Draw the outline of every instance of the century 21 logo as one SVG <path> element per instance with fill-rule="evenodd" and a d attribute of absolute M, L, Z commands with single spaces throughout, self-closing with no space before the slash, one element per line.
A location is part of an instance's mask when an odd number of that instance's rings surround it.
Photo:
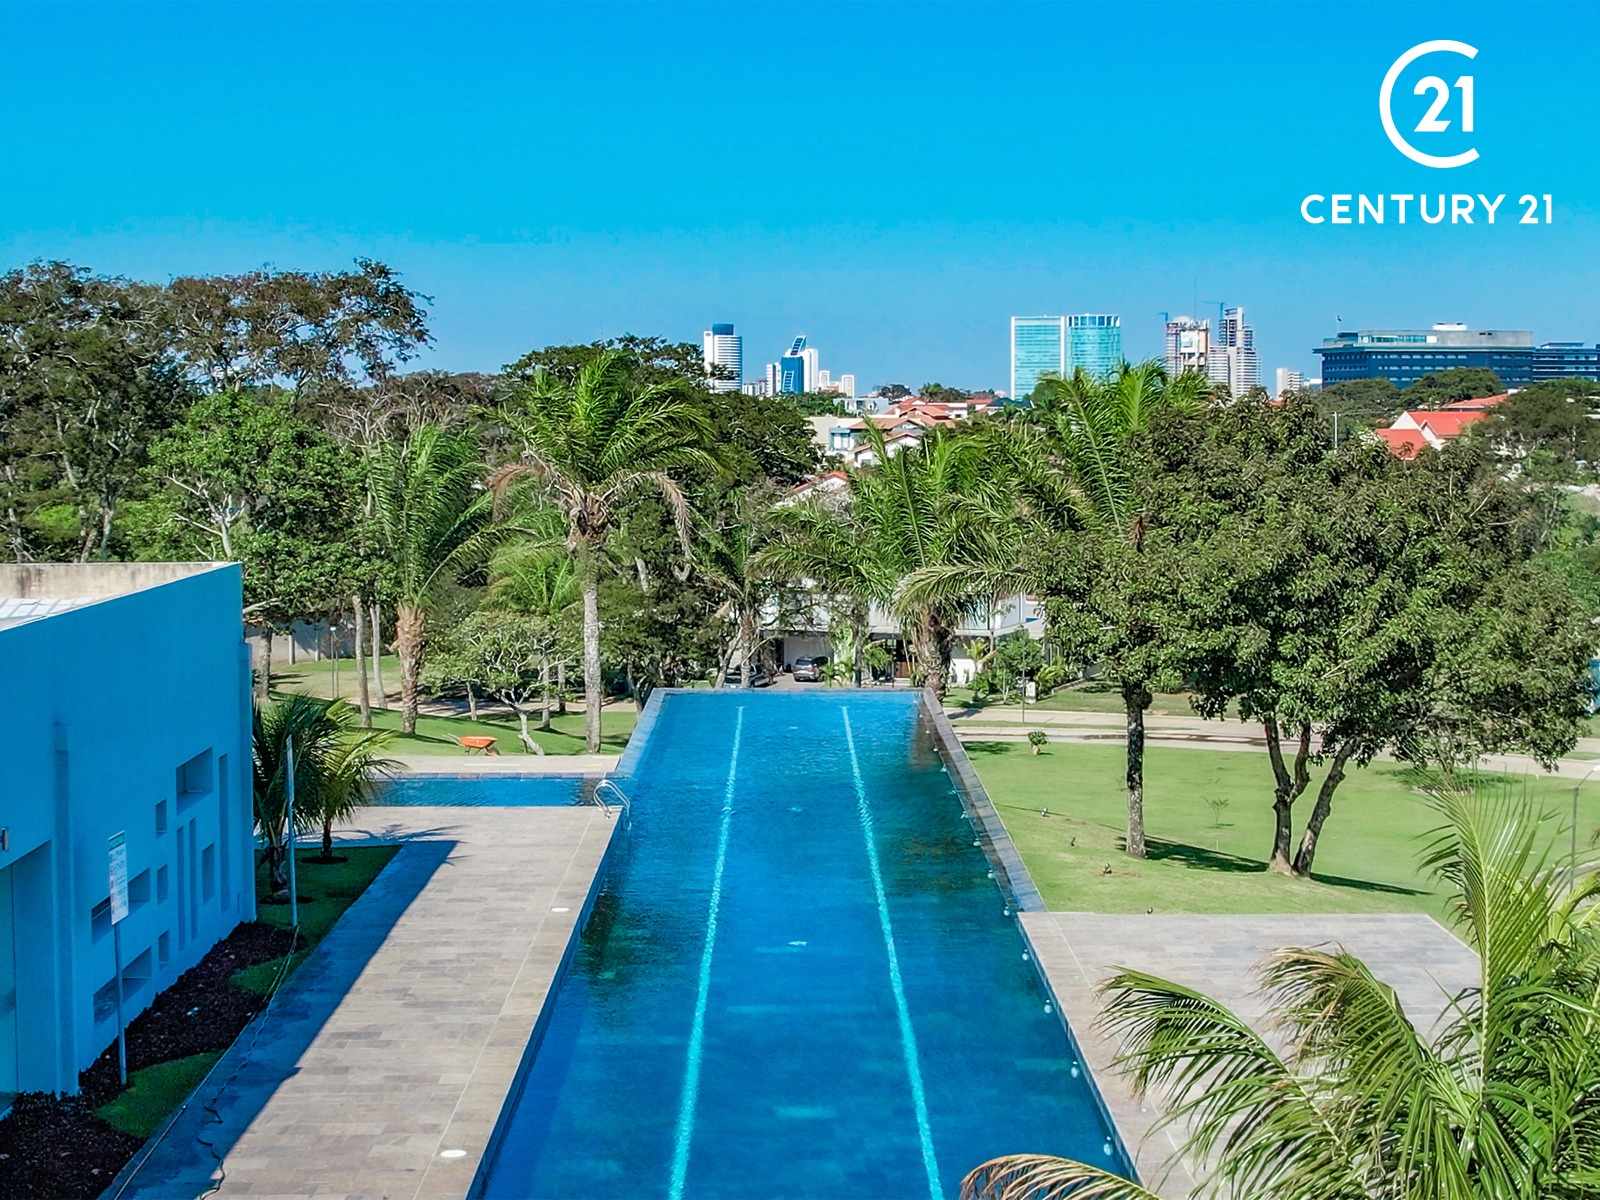
<path fill-rule="evenodd" d="M 1463 166 L 1476 161 L 1479 156 L 1476 148 L 1445 156 L 1427 154 L 1409 143 L 1396 125 L 1392 110 L 1393 91 L 1401 74 L 1418 58 L 1435 53 L 1452 53 L 1471 60 L 1479 53 L 1473 46 L 1455 40 L 1430 40 L 1412 47 L 1399 56 L 1389 68 L 1382 82 L 1379 99 L 1379 112 L 1383 128 L 1390 142 L 1407 158 L 1426 167 L 1444 169 Z M 1452 86 L 1459 97 L 1460 132 L 1474 133 L 1474 77 L 1463 73 L 1450 85 L 1439 75 L 1429 75 L 1417 81 L 1412 94 L 1419 96 L 1432 94 L 1432 101 L 1413 131 L 1417 133 L 1442 133 L 1451 129 L 1452 119 L 1446 115 L 1450 110 Z"/>

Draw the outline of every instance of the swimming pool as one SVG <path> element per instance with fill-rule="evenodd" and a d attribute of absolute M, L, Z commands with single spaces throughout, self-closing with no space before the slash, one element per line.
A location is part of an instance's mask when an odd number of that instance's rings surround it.
<path fill-rule="evenodd" d="M 558 985 L 474 1190 L 489 1198 L 659 1197 L 707 1200 L 865 1195 L 900 1198 L 953 1196 L 968 1169 L 997 1154 L 1027 1150 L 1064 1154 L 1127 1170 L 996 884 L 911 693 L 672 693 L 665 696 L 624 786 L 632 796 L 632 819 L 571 963 Z"/>
<path fill-rule="evenodd" d="M 582 802 L 596 781 L 577 776 L 401 775 L 377 787 L 371 803 L 377 806 L 406 806 L 429 805 L 483 807 L 521 807 L 574 805 Z"/>

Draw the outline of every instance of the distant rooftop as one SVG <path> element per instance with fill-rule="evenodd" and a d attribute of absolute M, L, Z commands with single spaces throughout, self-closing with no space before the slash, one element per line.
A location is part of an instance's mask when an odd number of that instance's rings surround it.
<path fill-rule="evenodd" d="M 0 563 L 0 630 L 56 615 L 118 596 L 136 592 L 216 569 L 223 563 L 131 563 L 99 562 L 95 563 Z"/>

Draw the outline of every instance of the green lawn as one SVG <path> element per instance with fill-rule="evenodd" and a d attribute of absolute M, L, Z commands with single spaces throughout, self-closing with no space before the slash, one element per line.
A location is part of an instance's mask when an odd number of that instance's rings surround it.
<path fill-rule="evenodd" d="M 148 1138 L 158 1130 L 166 1119 L 199 1083 L 221 1055 L 223 1051 L 206 1051 L 191 1056 L 160 1063 L 132 1072 L 129 1076 L 127 1089 L 95 1112 L 97 1116 L 111 1126 L 134 1137 Z"/>
<path fill-rule="evenodd" d="M 349 906 L 361 894 L 399 849 L 395 846 L 336 846 L 335 857 L 344 857 L 345 862 L 326 864 L 313 861 L 321 849 L 301 849 L 297 854 L 296 869 L 299 898 L 300 944 L 292 957 L 294 967 L 315 947 Z M 282 969 L 282 957 L 237 971 L 231 978 L 234 984 L 264 996 Z M 258 903 L 257 922 L 281 928 L 289 928 L 290 910 L 288 903 Z M 257 856 L 257 895 L 263 898 L 271 893 L 264 856 Z"/>
<path fill-rule="evenodd" d="M 461 736 L 493 736 L 500 754 L 524 755 L 517 723 L 509 719 L 479 720 L 419 715 L 415 735 L 398 734 L 387 746 L 392 754 L 461 755 L 465 752 L 456 739 Z M 549 754 L 566 755 L 583 753 L 584 747 L 583 728 L 584 716 L 582 711 L 570 710 L 567 714 L 554 716 L 550 732 L 530 728 L 531 737 Z M 602 713 L 602 753 L 619 752 L 626 743 L 636 721 L 636 713 L 630 708 Z M 373 727 L 399 731 L 402 716 L 397 709 L 373 710 Z"/>
<path fill-rule="evenodd" d="M 1079 711 L 1124 714 L 1123 698 L 1113 685 L 1101 680 L 1092 680 L 1061 687 L 1036 702 L 1029 702 L 1027 707 L 1053 711 Z M 1152 715 L 1178 716 L 1195 716 L 1187 693 L 1157 693 L 1148 711 Z M 962 686 L 948 689 L 946 700 L 947 706 L 974 706 L 971 690 Z M 1002 702 L 993 697 L 975 705 L 979 709 L 998 705 Z M 1014 694 L 1005 707 L 1020 707 L 1020 699 Z"/>
<path fill-rule="evenodd" d="M 334 677 L 337 673 L 337 694 L 353 703 L 356 699 L 357 681 L 353 659 L 303 660 L 293 664 L 276 657 L 272 665 L 272 683 L 275 690 L 294 691 L 330 698 L 335 695 Z M 380 661 L 385 692 L 398 697 L 400 682 L 400 670 L 398 656 L 386 654 Z M 377 703 L 379 698 L 371 684 L 371 665 L 365 662 L 372 702 Z"/>
<path fill-rule="evenodd" d="M 1025 744 L 969 743 L 967 749 L 1049 908 L 1064 911 L 1240 913 L 1422 910 L 1440 915 L 1445 905 L 1439 887 L 1419 871 L 1420 836 L 1438 824 L 1408 767 L 1382 761 L 1349 773 L 1338 792 L 1319 846 L 1313 880 L 1286 879 L 1266 871 L 1272 833 L 1270 768 L 1265 753 L 1158 748 L 1147 751 L 1145 771 L 1148 860 L 1132 860 L 1120 851 L 1126 815 L 1122 747 L 1055 743 L 1035 758 Z M 1517 781 L 1551 810 L 1550 831 L 1563 849 L 1573 782 L 1543 776 Z M 1587 839 L 1600 823 L 1600 779 L 1585 786 L 1580 818 L 1580 839 Z M 1322 774 L 1318 773 L 1297 807 L 1302 823 Z M 1206 801 L 1213 796 L 1229 801 L 1218 817 Z"/>

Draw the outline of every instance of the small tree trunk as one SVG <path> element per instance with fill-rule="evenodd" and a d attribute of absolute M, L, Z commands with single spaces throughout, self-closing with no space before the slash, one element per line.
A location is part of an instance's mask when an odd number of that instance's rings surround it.
<path fill-rule="evenodd" d="M 603 701 L 600 644 L 600 623 L 598 607 L 598 577 L 597 564 L 587 560 L 584 564 L 583 597 L 583 629 L 585 712 L 585 745 L 587 754 L 599 753 L 601 734 L 601 708 Z"/>
<path fill-rule="evenodd" d="M 1282 753 L 1280 728 L 1274 715 L 1264 717 L 1263 727 L 1275 782 L 1273 807 L 1274 815 L 1274 835 L 1269 867 L 1274 872 L 1287 875 L 1294 873 L 1289 851 L 1292 838 L 1292 806 L 1309 783 L 1309 759 L 1311 731 L 1309 722 L 1301 722 L 1299 740 L 1293 772 L 1286 766 Z"/>
<path fill-rule="evenodd" d="M 567 710 L 566 701 L 567 682 L 566 677 L 566 663 L 564 658 L 556 663 L 557 715 L 565 715 Z"/>
<path fill-rule="evenodd" d="M 551 715 L 552 707 L 550 683 L 551 679 L 550 659 L 546 656 L 541 659 L 541 673 L 540 677 L 541 693 L 541 712 L 539 730 L 544 731 L 551 729 Z"/>
<path fill-rule="evenodd" d="M 269 702 L 270 684 L 273 654 L 274 630 L 270 625 L 265 628 L 265 632 L 261 662 L 261 669 L 256 680 L 257 706 L 264 706 Z"/>
<path fill-rule="evenodd" d="M 1323 825 L 1330 811 L 1333 795 L 1343 779 L 1346 765 L 1353 752 L 1353 744 L 1340 745 L 1333 758 L 1329 771 L 1320 788 L 1293 864 L 1293 872 L 1298 876 L 1309 876 Z"/>
<path fill-rule="evenodd" d="M 1124 682 L 1122 689 L 1126 719 L 1126 770 L 1127 816 L 1126 851 L 1130 856 L 1143 859 L 1147 856 L 1143 801 L 1143 761 L 1145 749 L 1145 735 L 1144 714 L 1152 699 L 1150 691 L 1141 684 Z"/>
<path fill-rule="evenodd" d="M 755 651 L 755 620 L 750 614 L 746 613 L 740 617 L 740 649 L 743 659 L 741 670 L 741 686 L 747 690 L 751 684 L 753 665 L 752 661 Z"/>
<path fill-rule="evenodd" d="M 400 658 L 401 672 L 402 730 L 406 735 L 415 734 L 418 707 L 420 670 L 422 665 L 425 618 L 421 609 L 411 605 L 397 605 L 396 618 L 397 650 Z"/>
<path fill-rule="evenodd" d="M 364 607 L 358 595 L 354 600 L 352 607 L 354 619 L 354 668 L 357 679 L 357 693 L 360 715 L 360 726 L 365 729 L 372 728 L 369 682 L 366 670 L 364 640 L 365 636 L 364 617 Z"/>
<path fill-rule="evenodd" d="M 469 710 L 469 718 L 475 722 L 478 718 L 478 712 L 475 691 L 472 683 L 469 681 L 465 683 L 465 687 Z"/>
<path fill-rule="evenodd" d="M 383 682 L 381 662 L 382 653 L 381 634 L 381 608 L 375 599 L 371 605 L 371 637 L 373 677 L 376 690 L 376 702 L 379 707 L 386 707 L 387 699 Z"/>
<path fill-rule="evenodd" d="M 324 818 L 322 826 L 322 857 L 326 860 L 332 858 L 333 845 L 332 818 Z"/>

